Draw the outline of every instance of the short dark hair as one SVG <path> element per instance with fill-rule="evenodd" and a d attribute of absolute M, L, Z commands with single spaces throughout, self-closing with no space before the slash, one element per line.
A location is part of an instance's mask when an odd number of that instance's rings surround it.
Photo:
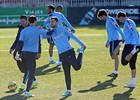
<path fill-rule="evenodd" d="M 63 6 L 60 4 L 59 4 L 56 9 L 57 10 L 63 10 Z"/>
<path fill-rule="evenodd" d="M 51 4 L 49 5 L 46 6 L 48 7 L 54 11 L 54 5 Z"/>
<path fill-rule="evenodd" d="M 20 19 L 24 19 L 27 20 L 28 19 L 26 15 L 22 15 L 20 18 Z"/>
<path fill-rule="evenodd" d="M 120 18 L 122 16 L 123 17 L 127 17 L 125 12 L 121 11 L 119 11 L 116 16 L 118 18 Z"/>
<path fill-rule="evenodd" d="M 104 15 L 107 16 L 108 16 L 108 14 L 106 10 L 104 9 L 100 9 L 97 14 L 97 18 L 99 18 Z"/>
<path fill-rule="evenodd" d="M 59 19 L 56 17 L 52 17 L 49 19 L 53 19 L 57 21 L 58 23 Z"/>
<path fill-rule="evenodd" d="M 29 22 L 32 23 L 33 23 L 37 20 L 36 16 L 32 15 L 29 17 Z"/>

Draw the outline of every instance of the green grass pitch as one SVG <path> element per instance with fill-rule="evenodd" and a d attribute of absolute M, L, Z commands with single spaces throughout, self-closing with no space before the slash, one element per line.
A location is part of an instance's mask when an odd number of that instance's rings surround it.
<path fill-rule="evenodd" d="M 125 66 L 122 66 L 120 62 L 119 67 L 118 77 L 115 79 L 106 76 L 114 71 L 114 61 L 110 58 L 109 49 L 105 48 L 105 44 L 107 39 L 107 36 L 105 28 L 100 26 L 98 27 L 75 27 L 76 32 L 75 35 L 82 41 L 86 44 L 87 48 L 84 54 L 82 67 L 79 71 L 75 71 L 72 67 L 71 69 L 72 87 L 72 91 L 73 95 L 68 97 L 62 97 L 61 95 L 66 91 L 66 87 L 64 77 L 64 73 L 62 67 L 63 66 L 48 65 L 49 59 L 49 55 L 48 50 L 49 46 L 46 39 L 42 40 L 42 52 L 41 57 L 38 61 L 37 59 L 36 72 L 36 78 L 39 84 L 40 85 L 36 88 L 31 90 L 31 94 L 35 95 L 35 97 L 29 98 L 24 98 L 24 93 L 18 91 L 18 89 L 15 92 L 10 92 L 7 87 L 8 87 L 8 83 L 11 81 L 15 81 L 19 89 L 20 84 L 21 85 L 23 77 L 23 73 L 20 72 L 13 58 L 13 56 L 8 53 L 10 47 L 15 39 L 18 29 L 16 28 L 0 29 L 0 100 L 66 100 L 64 99 L 71 100 L 131 100 L 140 100 L 140 55 L 138 55 L 136 66 L 137 67 L 136 84 L 136 88 L 132 89 L 122 87 L 128 84 L 131 82 L 131 71 L 129 67 L 129 65 Z M 70 40 L 71 45 L 73 46 L 76 51 L 81 46 L 72 40 Z M 54 49 L 54 55 L 53 57 L 55 61 L 58 61 L 58 55 L 56 47 Z M 123 47 L 122 45 L 120 52 L 119 59 L 120 60 Z M 140 32 L 140 27 L 137 27 L 138 31 Z"/>

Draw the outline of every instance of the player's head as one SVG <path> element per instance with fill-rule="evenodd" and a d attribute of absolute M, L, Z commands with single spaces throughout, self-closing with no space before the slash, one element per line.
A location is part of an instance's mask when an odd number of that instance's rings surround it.
<path fill-rule="evenodd" d="M 56 12 L 60 12 L 60 14 L 63 10 L 63 6 L 60 4 L 59 4 L 56 9 Z"/>
<path fill-rule="evenodd" d="M 32 15 L 29 17 L 29 23 L 32 24 L 36 25 L 37 21 L 37 20 L 36 16 Z"/>
<path fill-rule="evenodd" d="M 47 13 L 49 14 L 53 12 L 54 12 L 54 5 L 47 5 Z"/>
<path fill-rule="evenodd" d="M 28 25 L 28 19 L 26 15 L 22 15 L 20 18 L 21 24 L 23 27 L 27 27 Z"/>
<path fill-rule="evenodd" d="M 124 23 L 124 22 L 126 18 L 127 17 L 125 12 L 121 11 L 119 11 L 116 16 L 120 22 Z"/>
<path fill-rule="evenodd" d="M 51 17 L 50 20 L 51 26 L 52 28 L 56 28 L 58 26 L 59 20 L 57 17 Z"/>
<path fill-rule="evenodd" d="M 99 10 L 97 14 L 97 18 L 98 18 L 104 21 L 106 20 L 106 18 L 108 15 L 107 11 L 104 9 L 100 9 L 102 10 Z"/>

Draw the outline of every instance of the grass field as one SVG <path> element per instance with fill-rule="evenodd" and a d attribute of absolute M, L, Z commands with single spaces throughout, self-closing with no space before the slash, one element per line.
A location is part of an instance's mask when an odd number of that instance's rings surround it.
<path fill-rule="evenodd" d="M 64 75 L 63 71 L 62 66 L 48 65 L 49 60 L 49 56 L 48 51 L 49 46 L 47 42 L 47 40 L 42 40 L 42 56 L 37 62 L 36 74 L 36 78 L 39 84 L 39 86 L 35 89 L 31 89 L 31 93 L 35 95 L 35 97 L 29 98 L 24 98 L 24 93 L 18 91 L 18 89 L 14 92 L 10 92 L 7 87 L 9 82 L 14 80 L 17 84 L 19 88 L 22 82 L 23 73 L 20 72 L 13 58 L 13 56 L 8 53 L 9 49 L 13 42 L 15 38 L 18 28 L 0 29 L 0 100 L 66 100 L 64 99 L 71 100 L 131 100 L 140 100 L 140 55 L 138 55 L 137 62 L 136 64 L 137 68 L 136 88 L 132 89 L 122 87 L 128 84 L 131 82 L 131 71 L 129 67 L 129 65 L 125 66 L 122 66 L 120 62 L 119 67 L 119 75 L 116 79 L 109 77 L 106 76 L 114 71 L 114 61 L 110 59 L 109 50 L 105 48 L 105 44 L 107 39 L 106 31 L 104 27 L 75 27 L 76 32 L 75 35 L 82 41 L 86 44 L 87 48 L 84 54 L 83 63 L 81 70 L 77 71 L 76 71 L 72 68 L 71 67 L 72 85 L 72 91 L 73 95 L 68 97 L 62 97 L 61 94 L 63 94 L 66 90 Z M 78 44 L 72 40 L 70 40 L 71 44 L 74 48 L 76 50 L 81 47 Z M 54 49 L 54 60 L 58 61 L 58 55 L 56 47 Z M 119 58 L 121 58 L 121 55 L 123 47 L 122 47 L 120 51 L 120 55 Z M 138 27 L 138 31 L 140 32 L 140 27 Z"/>

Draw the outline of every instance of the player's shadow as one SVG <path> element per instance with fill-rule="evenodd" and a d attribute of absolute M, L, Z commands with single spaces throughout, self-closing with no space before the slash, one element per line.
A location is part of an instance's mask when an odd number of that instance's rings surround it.
<path fill-rule="evenodd" d="M 15 94 L 12 95 L 10 94 L 15 92 L 8 91 L 4 92 L 8 94 L 9 92 L 9 95 L 4 97 L 0 98 L 0 100 L 27 100 L 27 98 L 20 94 L 24 93 L 25 92 L 21 91 Z"/>
<path fill-rule="evenodd" d="M 130 89 L 122 94 L 116 94 L 113 96 L 113 100 L 137 100 L 134 98 L 130 98 L 131 92 L 132 92 L 134 88 L 128 88 Z"/>
<path fill-rule="evenodd" d="M 70 96 L 66 96 L 60 99 L 58 100 L 64 100 L 68 98 Z"/>
<path fill-rule="evenodd" d="M 88 90 L 81 90 L 77 92 L 82 93 L 83 93 L 91 91 L 96 91 L 103 90 L 115 87 L 118 85 L 114 85 L 113 82 L 116 78 L 117 77 L 113 77 L 113 78 L 102 83 L 100 81 L 96 82 L 99 84 L 97 86 L 93 87 Z"/>
<path fill-rule="evenodd" d="M 36 68 L 35 76 L 44 75 L 48 74 L 52 74 L 60 72 L 62 72 L 61 69 L 62 68 L 58 66 L 60 65 L 54 66 L 56 67 L 49 68 L 49 65 L 51 64 L 49 64 Z"/>

